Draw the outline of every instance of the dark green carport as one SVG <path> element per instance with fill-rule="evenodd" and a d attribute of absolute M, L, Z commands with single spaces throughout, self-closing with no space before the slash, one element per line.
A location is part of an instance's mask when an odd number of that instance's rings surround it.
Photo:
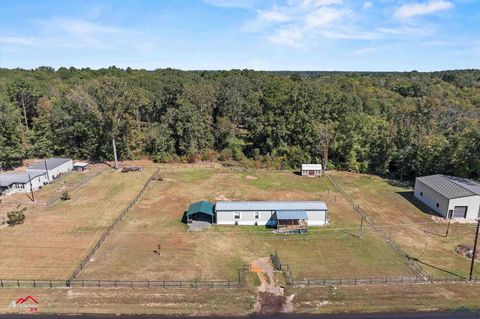
<path fill-rule="evenodd" d="M 214 206 L 212 203 L 205 201 L 200 201 L 198 202 L 193 203 L 189 206 L 186 216 L 187 214 L 187 222 L 191 222 L 193 219 L 207 221 L 206 219 L 201 217 L 207 217 L 213 224 L 214 218 Z"/>

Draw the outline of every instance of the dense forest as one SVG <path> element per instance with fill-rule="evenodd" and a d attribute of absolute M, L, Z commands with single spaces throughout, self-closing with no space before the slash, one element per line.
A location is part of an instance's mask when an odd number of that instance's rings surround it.
<path fill-rule="evenodd" d="M 217 71 L 184 71 L 165 69 L 152 71 L 111 68 L 101 70 L 41 67 L 34 70 L 0 69 L 0 162 L 3 168 L 15 167 L 23 158 L 57 156 L 96 160 L 112 160 L 113 139 L 120 159 L 150 158 L 159 162 L 214 160 L 250 167 L 297 168 L 300 163 L 321 162 L 330 168 L 387 175 L 405 179 L 432 173 L 444 173 L 480 179 L 480 70 L 464 70 L 426 73 L 414 72 L 403 73 L 307 72 L 263 72 L 247 70 Z"/>

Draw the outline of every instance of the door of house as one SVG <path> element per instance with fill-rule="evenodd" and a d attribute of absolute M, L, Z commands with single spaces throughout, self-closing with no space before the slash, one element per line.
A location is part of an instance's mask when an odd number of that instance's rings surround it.
<path fill-rule="evenodd" d="M 315 176 L 315 171 L 313 170 L 309 170 L 309 176 Z"/>
<path fill-rule="evenodd" d="M 466 218 L 467 210 L 467 206 L 456 206 L 454 207 L 453 218 Z"/>

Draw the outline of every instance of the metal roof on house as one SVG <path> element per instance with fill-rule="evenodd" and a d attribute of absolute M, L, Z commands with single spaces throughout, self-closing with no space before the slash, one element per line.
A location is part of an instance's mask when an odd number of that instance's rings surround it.
<path fill-rule="evenodd" d="M 198 202 L 192 203 L 189 207 L 187 212 L 187 216 L 189 216 L 198 213 L 203 213 L 212 216 L 214 216 L 213 205 L 212 203 L 205 201 L 200 201 Z"/>
<path fill-rule="evenodd" d="M 304 219 L 308 219 L 307 213 L 304 211 L 282 211 L 278 210 L 280 211 L 276 211 L 276 216 L 278 220 L 291 220 Z"/>
<path fill-rule="evenodd" d="M 5 174 L 0 174 L 0 186 L 3 187 L 7 187 L 15 183 L 21 184 L 25 184 L 29 182 L 30 180 L 29 178 L 33 179 L 39 176 L 45 175 L 45 173 L 29 173 L 31 174 L 25 173 L 3 173 Z"/>
<path fill-rule="evenodd" d="M 72 160 L 73 159 L 65 158 L 50 158 L 46 160 L 48 170 L 54 169 L 55 168 L 67 162 Z M 35 163 L 28 167 L 28 169 L 41 169 L 45 170 L 45 161 L 40 161 Z"/>
<path fill-rule="evenodd" d="M 322 170 L 322 165 L 320 164 L 303 164 L 301 165 L 302 169 L 303 170 Z"/>
<path fill-rule="evenodd" d="M 325 203 L 320 201 L 220 201 L 216 203 L 215 208 L 216 211 L 295 211 L 304 210 L 306 211 L 311 210 L 327 210 L 327 207 Z"/>
<path fill-rule="evenodd" d="M 480 183 L 469 179 L 458 177 L 439 174 L 434 175 L 426 176 L 416 178 L 421 182 L 435 191 L 440 194 L 449 199 L 479 195 L 480 195 Z"/>
<path fill-rule="evenodd" d="M 77 162 L 72 164 L 74 165 L 72 166 L 77 167 L 81 167 L 83 168 L 89 165 L 89 163 L 85 162 Z"/>

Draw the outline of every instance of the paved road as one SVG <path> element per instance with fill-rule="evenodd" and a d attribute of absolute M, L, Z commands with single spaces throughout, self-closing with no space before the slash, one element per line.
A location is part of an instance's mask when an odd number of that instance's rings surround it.
<path fill-rule="evenodd" d="M 205 319 L 222 319 L 226 318 L 239 319 L 322 319 L 465 319 L 480 318 L 480 312 L 462 311 L 454 312 L 428 312 L 404 313 L 348 314 L 309 315 L 293 314 L 295 315 L 252 315 L 245 317 L 219 317 L 211 316 L 198 318 Z M 196 318 L 190 316 L 186 317 L 178 316 L 146 315 L 131 315 L 133 316 L 124 315 L 120 316 L 116 315 L 74 315 L 70 316 L 62 315 L 44 315 L 37 313 L 34 317 L 31 315 L 11 315 L 0 314 L 0 319 L 23 319 L 27 318 L 42 319 L 128 319 L 166 319 L 170 318 L 179 319 L 189 319 Z"/>

